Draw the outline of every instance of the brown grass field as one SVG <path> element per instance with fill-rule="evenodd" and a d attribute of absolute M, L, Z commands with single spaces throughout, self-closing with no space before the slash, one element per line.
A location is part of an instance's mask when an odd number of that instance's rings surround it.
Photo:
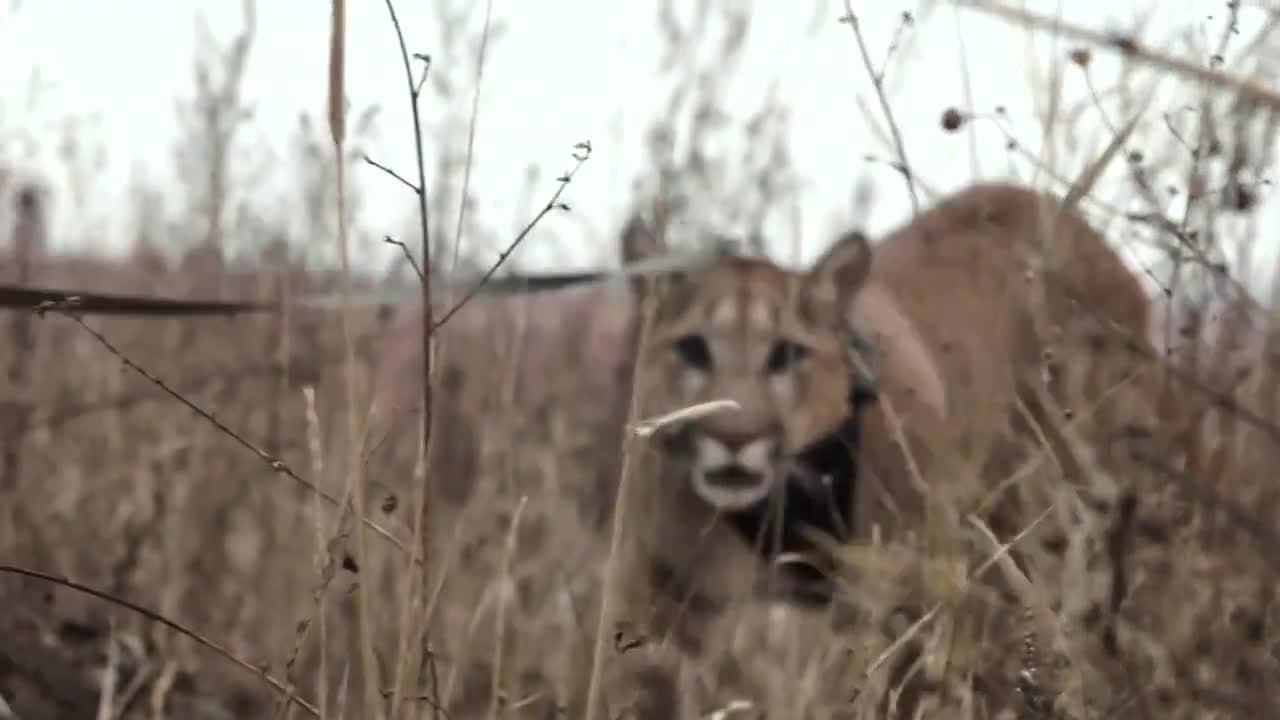
<path fill-rule="evenodd" d="M 429 448 L 422 447 L 423 368 L 420 306 L 355 308 L 345 337 L 339 311 L 289 304 L 289 298 L 337 290 L 340 278 L 282 266 L 278 255 L 242 256 L 225 263 L 195 251 L 174 264 L 141 250 L 123 261 L 42 253 L 42 196 L 20 202 L 23 185 L 0 185 L 0 283 L 183 298 L 283 301 L 284 312 L 194 318 L 104 317 L 0 309 L 0 699 L 0 718 L 416 718 L 599 718 L 586 710 L 599 610 L 623 451 L 643 453 L 643 442 L 626 434 L 636 307 L 622 282 L 529 295 L 478 295 L 435 335 Z M 1037 445 L 1006 486 L 1025 506 L 1017 567 L 996 551 L 1013 537 L 986 538 L 964 523 L 941 523 L 918 542 L 866 542 L 840 551 L 849 591 L 819 639 L 787 633 L 786 616 L 748 603 L 736 609 L 733 640 L 693 662 L 655 653 L 646 707 L 619 718 L 1143 718 L 1265 718 L 1280 710 L 1280 482 L 1280 337 L 1276 303 L 1255 303 L 1221 274 L 1204 270 L 1224 243 L 1267 236 L 1250 212 L 1267 168 L 1280 100 L 1255 88 L 1229 102 L 1223 116 L 1256 118 L 1263 131 L 1221 127 L 1218 175 L 1175 152 L 1161 174 L 1196 188 L 1196 211 L 1131 223 L 1183 250 L 1188 289 L 1164 284 L 1152 294 L 1152 340 L 1165 352 L 1143 371 L 1163 373 L 1166 398 L 1176 399 L 1145 446 L 1161 449 L 1119 475 L 1095 462 L 1112 448 L 1091 446 L 1069 459 Z M 1131 155 L 1133 191 L 1086 209 L 1097 226 L 1117 239 L 1129 232 L 1107 209 L 1163 191 Z M 939 476 L 924 479 L 959 518 L 976 506 L 982 489 Z M 662 644 L 640 630 L 605 637 L 606 662 Z M 1091 422 L 1087 409 L 1074 409 L 1062 427 Z M 361 276 L 356 287 L 387 287 L 388 281 Z M 1147 57 L 1157 73 L 1182 71 Z M 440 293 L 436 315 L 457 300 Z"/>

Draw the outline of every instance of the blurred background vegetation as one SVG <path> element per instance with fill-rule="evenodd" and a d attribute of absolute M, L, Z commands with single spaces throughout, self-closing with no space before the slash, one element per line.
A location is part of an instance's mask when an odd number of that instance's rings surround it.
<path fill-rule="evenodd" d="M 393 675 L 403 681 L 392 717 L 426 717 L 441 702 L 452 716 L 562 717 L 585 683 L 583 659 L 621 441 L 629 300 L 624 287 L 592 287 L 527 298 L 478 297 L 441 332 L 431 450 L 420 447 L 421 328 L 413 305 L 361 308 L 355 322 L 368 502 L 379 525 L 402 542 L 414 537 L 413 492 L 424 472 L 433 478 L 429 535 L 441 596 L 416 585 L 402 550 L 381 541 L 359 567 L 343 506 L 346 437 L 337 314 L 288 304 L 288 298 L 337 288 L 335 162 L 322 107 L 327 13 L 311 9 L 290 28 L 288 10 L 243 0 L 236 14 L 166 10 L 171 26 L 133 7 L 107 26 L 111 11 L 62 1 L 68 36 L 110 35 L 100 46 L 144 60 L 116 65 L 183 79 L 161 120 L 128 89 L 150 83 L 147 73 L 99 78 L 92 51 L 56 65 L 94 78 L 102 102 L 80 101 L 31 49 L 47 43 L 22 16 L 55 11 L 11 0 L 0 18 L 5 91 L 0 99 L 0 283 L 285 302 L 283 314 L 204 319 L 90 319 L 109 346 L 68 318 L 6 311 L 0 324 L 0 562 L 60 574 L 156 610 L 297 688 L 327 718 L 360 692 L 353 583 L 376 587 L 375 644 L 386 693 Z M 1243 717 L 1273 708 L 1277 653 L 1273 572 L 1260 557 L 1274 522 L 1277 394 L 1273 324 L 1276 206 L 1271 197 L 1280 67 L 1279 8 L 1240 0 L 1106 5 L 1124 24 L 1089 23 L 1102 40 L 1053 38 L 1031 26 L 939 2 L 885 3 L 858 23 L 870 59 L 865 65 L 842 3 L 661 2 L 648 6 L 560 3 L 566 11 L 447 0 L 400 8 L 411 51 L 431 55 L 423 102 L 433 272 L 472 276 L 486 269 L 553 193 L 576 141 L 591 140 L 595 152 L 562 197 L 571 210 L 549 214 L 505 267 L 510 270 L 614 265 L 621 222 L 660 190 L 671 202 L 677 243 L 732 237 L 789 265 L 815 255 L 835 231 L 854 224 L 879 233 L 910 218 L 909 173 L 923 203 L 976 177 L 1015 177 L 1061 193 L 1138 108 L 1145 118 L 1085 208 L 1147 282 L 1162 319 L 1162 344 L 1186 350 L 1198 379 L 1261 421 L 1248 424 L 1224 408 L 1205 415 L 1214 443 L 1206 484 L 1223 491 L 1231 506 L 1197 505 L 1141 555 L 1125 666 L 1112 717 Z M 258 677 L 146 618 L 45 583 L 3 576 L 0 587 L 0 692 L 19 717 L 271 717 L 279 699 Z M 347 205 L 362 288 L 411 288 L 416 278 L 392 237 L 416 252 L 421 240 L 413 194 L 365 158 L 412 178 L 412 132 L 393 34 L 382 2 L 352 12 Z M 700 676 L 699 707 L 722 707 L 749 688 L 778 700 L 790 691 L 759 680 L 782 672 L 761 646 L 743 645 L 734 668 Z M 1195 81 L 1168 58 L 1249 80 L 1260 92 Z M 225 424 L 221 430 L 121 360 L 127 359 Z M 875 629 L 849 641 L 873 657 L 891 641 Z M 606 50 L 625 38 L 616 68 Z M 330 503 L 286 475 L 318 486 Z M 315 97 L 288 108 L 278 97 Z M 902 133 L 906 168 L 891 135 Z M 990 48 L 1022 46 L 1017 57 Z"/>

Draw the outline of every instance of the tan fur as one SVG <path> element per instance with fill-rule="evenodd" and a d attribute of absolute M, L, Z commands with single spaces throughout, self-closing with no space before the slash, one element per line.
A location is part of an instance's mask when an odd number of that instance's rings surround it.
<path fill-rule="evenodd" d="M 731 398 L 743 408 L 698 420 L 695 432 L 708 460 L 724 459 L 726 447 L 760 439 L 790 453 L 833 429 L 844 415 L 852 375 L 843 331 L 851 325 L 877 343 L 879 385 L 925 470 L 932 454 L 947 448 L 972 457 L 993 453 L 1017 421 L 1019 389 L 1049 378 L 1059 400 L 1090 398 L 1146 380 L 1126 380 L 1134 355 L 1117 337 L 1128 337 L 1145 346 L 1149 309 L 1140 283 L 1096 232 L 1077 214 L 1059 215 L 1057 202 L 1026 189 L 1007 184 L 978 184 L 952 195 L 876 243 L 869 273 L 861 241 L 849 237 L 834 245 L 810 272 L 790 272 L 763 260 L 736 258 L 674 280 L 658 296 L 655 322 L 639 362 L 641 414 L 652 415 L 714 399 Z M 876 408 L 865 433 L 862 462 L 893 495 L 910 495 L 913 484 L 884 408 Z M 657 514 L 705 525 L 715 512 L 705 494 L 679 476 L 651 480 L 666 506 Z M 763 367 L 779 339 L 807 346 L 807 356 L 783 372 L 770 376 Z M 1050 228 L 1058 270 L 1047 284 L 1043 303 L 1035 292 L 1044 228 Z M 705 338 L 713 362 L 709 372 L 693 368 L 673 343 L 692 334 Z M 661 243 L 630 240 L 623 249 L 661 251 Z M 867 520 L 877 519 L 874 501 L 859 512 Z M 626 258 L 637 261 L 647 252 L 635 251 Z M 721 509 L 732 509 L 733 500 L 724 498 Z"/>
<path fill-rule="evenodd" d="M 697 421 L 693 464 L 667 456 L 651 445 L 639 451 L 641 486 L 626 514 L 636 520 L 641 565 L 653 557 L 670 564 L 677 584 L 716 605 L 752 592 L 757 580 L 759 560 L 739 537 L 718 522 L 717 508 L 699 483 L 686 480 L 701 462 L 722 462 L 737 448 L 743 463 L 760 474 L 766 492 L 777 468 L 766 459 L 770 453 L 791 454 L 831 430 L 847 413 L 844 396 L 828 392 L 832 380 L 848 377 L 849 363 L 844 338 L 839 332 L 851 290 L 860 284 L 858 258 L 870 259 L 865 249 L 853 248 L 844 271 L 852 282 L 838 283 L 837 278 L 821 270 L 808 275 L 792 274 L 761 260 L 735 259 L 668 284 L 659 291 L 663 298 L 636 364 L 638 415 L 656 415 L 714 399 L 732 398 L 742 410 L 717 414 Z M 809 351 L 793 368 L 770 375 L 765 369 L 779 339 L 804 345 Z M 712 359 L 712 372 L 691 368 L 675 344 L 688 334 L 703 337 Z M 725 496 L 720 507 L 733 510 L 739 500 Z"/>
<path fill-rule="evenodd" d="M 1002 454 L 1011 446 L 1009 430 L 1025 426 L 1016 406 L 1019 398 L 1039 421 L 1048 422 L 1033 390 L 1037 384 L 1068 411 L 1084 412 L 1093 401 L 1110 398 L 1093 424 L 1112 432 L 1127 426 L 1152 424 L 1155 375 L 1139 359 L 1153 355 L 1148 341 L 1149 303 L 1138 279 L 1092 227 L 1075 212 L 1063 214 L 1058 200 L 1012 184 L 977 184 L 952 195 L 888 235 L 876 245 L 875 262 L 865 290 L 856 297 L 854 315 L 865 331 L 897 326 L 901 315 L 921 342 L 895 360 L 891 348 L 884 360 L 887 373 L 902 375 L 918 386 L 913 398 L 890 376 L 883 389 L 893 405 L 943 409 L 941 416 L 915 410 L 913 440 L 969 458 L 986 458 L 988 473 L 1011 472 L 1014 460 Z M 875 412 L 867 436 L 866 459 L 898 491 L 908 470 L 890 442 L 884 412 Z M 862 305 L 878 293 L 886 295 L 882 308 Z M 878 514 L 868 501 L 858 508 L 865 516 Z M 1040 249 L 1047 239 L 1053 254 L 1046 260 Z"/>
<path fill-rule="evenodd" d="M 764 589 L 766 565 L 744 539 L 725 524 L 715 503 L 732 509 L 745 500 L 726 490 L 720 498 L 696 479 L 698 472 L 737 453 L 741 462 L 759 475 L 765 493 L 782 469 L 769 456 L 790 454 L 826 434 L 848 414 L 844 394 L 829 393 L 833 379 L 847 384 L 849 372 L 845 312 L 871 264 L 867 246 L 849 243 L 825 266 L 808 273 L 790 273 L 760 259 L 730 259 L 703 271 L 661 281 L 656 287 L 635 283 L 641 299 L 656 291 L 655 319 L 637 353 L 634 374 L 637 417 L 653 416 L 727 396 L 742 406 L 739 412 L 712 415 L 697 421 L 693 462 L 662 452 L 662 438 L 632 447 L 630 492 L 621 518 L 627 540 L 614 561 L 624 566 L 616 611 L 607 623 L 620 641 L 645 640 L 645 650 L 633 650 L 607 671 L 611 697 L 630 697 L 651 653 L 670 660 L 672 645 L 697 656 L 731 647 L 736 623 Z M 635 237 L 646 230 L 633 222 L 624 236 L 624 257 L 632 261 L 663 249 L 659 236 Z M 677 343 L 690 334 L 703 338 L 712 362 L 708 373 L 691 366 Z M 767 370 L 779 339 L 805 346 L 807 356 L 770 374 Z M 638 717 L 673 717 L 658 711 L 649 716 L 638 710 L 611 706 L 610 716 L 632 711 Z M 688 709 L 674 717 L 697 717 Z M 756 613 L 756 627 L 769 621 Z"/>
<path fill-rule="evenodd" d="M 1082 403 L 1112 398 L 1092 428 L 1150 424 L 1153 399 L 1150 375 L 1134 374 L 1134 358 L 1147 353 L 1148 302 L 1140 284 L 1102 237 L 1074 212 L 1062 214 L 1055 200 L 1012 184 L 977 184 L 944 199 L 875 244 L 872 251 L 853 233 L 840 238 L 808 272 L 787 271 L 765 260 L 734 258 L 652 285 L 636 284 L 640 296 L 654 299 L 654 321 L 636 364 L 638 413 L 647 417 L 715 399 L 732 399 L 742 408 L 693 421 L 695 459 L 683 462 L 653 443 L 638 452 L 637 488 L 631 504 L 627 613 L 661 632 L 679 632 L 667 606 L 672 586 L 702 598 L 709 609 L 757 593 L 765 562 L 718 518 L 773 490 L 787 456 L 833 430 L 847 414 L 854 367 L 847 348 L 854 328 L 877 347 L 872 359 L 882 402 L 869 410 L 858 449 L 860 472 L 854 531 L 864 536 L 876 525 L 889 532 L 917 527 L 926 506 L 922 485 L 932 494 L 964 473 L 981 475 L 987 487 L 1008 475 L 1034 425 L 1055 426 L 1046 402 L 1086 411 Z M 722 492 L 705 478 L 715 463 L 726 461 L 739 446 L 739 461 L 759 474 L 759 486 Z M 766 363 L 780 340 L 807 347 L 803 358 L 770 374 Z M 624 258 L 632 262 L 664 248 L 656 234 L 646 239 L 624 238 Z M 657 581 L 649 570 L 659 560 L 669 572 Z M 947 458 L 963 458 L 975 464 L 961 469 Z M 911 448 L 914 465 L 903 455 L 900 439 Z M 1041 251 L 1046 238 L 1054 250 L 1047 261 Z M 993 525 L 1002 536 L 1017 529 Z M 698 633 L 710 632 L 704 616 Z M 1017 407 L 1029 408 L 1033 423 Z"/>

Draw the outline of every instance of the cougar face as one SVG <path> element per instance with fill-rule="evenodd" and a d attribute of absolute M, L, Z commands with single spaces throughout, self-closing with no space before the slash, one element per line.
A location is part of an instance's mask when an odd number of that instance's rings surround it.
<path fill-rule="evenodd" d="M 760 502 L 796 471 L 795 456 L 840 426 L 849 413 L 848 400 L 854 383 L 844 309 L 861 286 L 870 265 L 870 250 L 863 236 L 850 234 L 820 263 L 807 272 L 791 272 L 762 259 L 727 258 L 710 268 L 672 278 L 665 287 L 645 290 L 657 293 L 655 318 L 641 362 L 643 389 L 639 398 L 647 414 L 657 414 L 715 400 L 732 400 L 739 408 L 715 413 L 684 424 L 671 446 L 688 462 L 688 480 L 699 498 L 721 511 L 739 511 Z"/>

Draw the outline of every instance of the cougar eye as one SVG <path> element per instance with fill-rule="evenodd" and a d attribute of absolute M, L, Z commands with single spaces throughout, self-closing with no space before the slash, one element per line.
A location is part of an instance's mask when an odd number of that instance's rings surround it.
<path fill-rule="evenodd" d="M 681 337 L 674 341 L 673 347 L 685 363 L 700 370 L 710 370 L 712 363 L 711 351 L 706 341 L 702 336 L 695 334 L 690 334 Z"/>
<path fill-rule="evenodd" d="M 780 373 L 805 356 L 809 350 L 804 346 L 787 340 L 781 340 L 774 343 L 766 362 L 766 371 L 771 374 Z"/>

